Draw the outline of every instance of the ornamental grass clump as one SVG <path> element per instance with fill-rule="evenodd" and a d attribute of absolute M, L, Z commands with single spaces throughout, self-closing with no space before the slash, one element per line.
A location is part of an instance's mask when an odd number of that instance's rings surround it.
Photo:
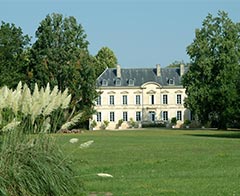
<path fill-rule="evenodd" d="M 67 91 L 60 92 L 56 86 L 51 92 L 49 85 L 45 88 L 38 89 L 37 83 L 32 94 L 28 87 L 20 82 L 16 90 L 8 89 L 6 86 L 0 89 L 0 178 L 0 196 L 34 196 L 38 195 L 45 196 L 74 195 L 76 190 L 78 190 L 78 196 L 80 187 L 79 178 L 75 178 L 74 174 L 74 170 L 71 166 L 71 161 L 63 155 L 59 147 L 55 142 L 53 136 L 46 133 L 56 132 L 58 120 L 65 109 L 67 109 L 71 98 Z M 79 115 L 72 120 L 65 125 L 66 128 L 76 122 L 79 117 Z"/>
<path fill-rule="evenodd" d="M 71 166 L 70 160 L 64 158 L 64 156 L 56 144 L 51 136 L 43 133 L 33 135 L 31 134 L 26 134 L 18 128 L 5 134 L 3 136 L 0 153 L 0 195 L 7 196 L 33 196 L 37 195 L 46 196 L 50 195 L 54 196 L 65 195 L 73 195 L 79 185 L 74 177 L 74 172 Z"/>
<path fill-rule="evenodd" d="M 5 86 L 0 89 L 0 130 L 9 123 L 13 121 L 21 122 L 20 126 L 26 131 L 33 133 L 46 132 L 54 132 L 58 131 L 58 125 L 63 116 L 64 110 L 67 109 L 69 104 L 71 100 L 71 95 L 69 95 L 67 89 L 63 92 L 59 91 L 56 85 L 51 92 L 49 84 L 44 88 L 39 89 L 36 83 L 32 94 L 27 84 L 23 85 L 20 81 L 15 91 Z"/>

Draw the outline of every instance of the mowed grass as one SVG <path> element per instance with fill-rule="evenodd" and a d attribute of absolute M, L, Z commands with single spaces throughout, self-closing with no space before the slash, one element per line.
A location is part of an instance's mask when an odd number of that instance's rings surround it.
<path fill-rule="evenodd" d="M 179 195 L 201 195 L 205 196 L 209 195 L 213 196 L 218 195 L 224 196 L 233 195 L 240 195 L 240 132 L 222 131 L 192 130 L 164 130 L 151 129 L 147 130 L 113 131 L 102 131 L 86 132 L 82 134 L 56 135 L 57 140 L 63 147 L 64 153 L 72 158 L 74 167 L 77 171 L 76 175 L 83 179 L 87 196 L 94 192 L 98 195 L 106 195 L 106 194 L 119 196 L 126 195 L 136 196 Z M 87 149 L 80 149 L 79 144 L 94 139 L 94 143 Z M 113 175 L 113 178 L 102 178 L 97 176 L 96 173 L 107 173 Z M 79 142 L 74 144 L 69 143 L 69 139 L 74 138 L 79 138 Z"/>

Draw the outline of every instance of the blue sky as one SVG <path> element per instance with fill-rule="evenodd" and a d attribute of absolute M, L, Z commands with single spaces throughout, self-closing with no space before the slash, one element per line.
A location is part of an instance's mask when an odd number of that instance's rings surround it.
<path fill-rule="evenodd" d="M 228 12 L 230 18 L 235 22 L 240 22 L 240 2 L 237 0 L 0 0 L 0 20 L 6 22 L 13 23 L 17 26 L 22 28 L 23 32 L 34 38 L 36 29 L 38 28 L 40 22 L 45 18 L 47 14 L 56 13 L 60 13 L 64 16 L 74 16 L 83 27 L 87 35 L 87 39 L 90 43 L 89 50 L 92 55 L 96 55 L 100 48 L 106 46 L 113 50 L 118 60 L 118 63 L 123 67 L 155 67 L 156 63 L 164 67 L 175 61 L 179 61 L 190 62 L 189 58 L 186 52 L 186 47 L 191 44 L 195 36 L 195 28 L 201 28 L 202 22 L 209 12 L 216 17 L 218 10 L 223 10 Z"/>

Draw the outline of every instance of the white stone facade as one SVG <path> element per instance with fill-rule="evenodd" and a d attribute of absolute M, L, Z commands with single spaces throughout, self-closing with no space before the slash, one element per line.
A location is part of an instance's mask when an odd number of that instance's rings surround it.
<path fill-rule="evenodd" d="M 94 121 L 97 123 L 95 129 L 101 129 L 104 121 L 108 121 L 109 123 L 106 129 L 114 129 L 118 128 L 117 123 L 118 125 L 119 120 L 124 120 L 120 128 L 125 129 L 131 127 L 130 120 L 134 121 L 137 127 L 141 127 L 143 122 L 151 123 L 155 123 L 164 122 L 169 124 L 172 118 L 175 117 L 177 118 L 177 126 L 183 125 L 184 120 L 190 118 L 188 110 L 184 106 L 184 100 L 186 96 L 185 90 L 181 85 L 177 85 L 173 83 L 165 85 L 163 85 L 155 79 L 148 79 L 149 81 L 145 80 L 140 86 L 136 85 L 110 85 L 112 79 L 116 81 L 118 77 L 114 78 L 110 75 L 109 81 L 109 85 L 104 84 L 98 86 L 98 90 L 101 94 L 96 102 L 95 111 L 96 109 L 97 113 L 93 115 L 91 122 Z M 141 77 L 139 75 L 135 77 L 131 76 L 134 82 L 137 83 L 136 79 Z M 160 74 L 158 70 L 156 70 L 157 77 L 164 77 L 163 75 L 159 76 Z M 119 76 L 123 77 L 124 72 Z M 121 78 L 122 80 L 126 80 L 125 78 Z M 126 74 L 128 70 L 127 69 L 125 72 Z M 117 73 L 120 70 L 116 70 Z M 177 79 L 174 76 L 173 79 Z M 178 76 L 181 77 L 181 74 Z"/>

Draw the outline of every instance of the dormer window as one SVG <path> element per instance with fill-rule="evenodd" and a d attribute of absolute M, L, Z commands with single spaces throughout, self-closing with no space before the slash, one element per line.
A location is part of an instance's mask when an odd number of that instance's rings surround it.
<path fill-rule="evenodd" d="M 168 82 L 169 85 L 174 85 L 174 79 L 169 79 Z"/>
<path fill-rule="evenodd" d="M 134 86 L 134 80 L 133 79 L 129 79 L 128 84 L 130 86 Z"/>
<path fill-rule="evenodd" d="M 117 78 L 119 79 L 116 79 L 116 83 L 115 81 L 116 86 L 121 86 L 121 79 Z"/>
<path fill-rule="evenodd" d="M 105 79 L 103 79 L 102 82 L 102 86 L 108 86 L 108 81 Z"/>

